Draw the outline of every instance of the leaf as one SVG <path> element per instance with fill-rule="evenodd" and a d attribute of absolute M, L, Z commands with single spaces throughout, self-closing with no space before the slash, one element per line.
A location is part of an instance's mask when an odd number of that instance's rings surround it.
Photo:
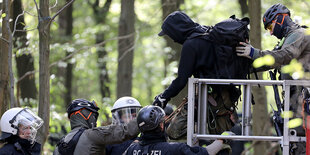
<path fill-rule="evenodd" d="M 6 17 L 6 13 L 4 13 L 0 16 L 3 18 L 5 18 Z"/>
<path fill-rule="evenodd" d="M 265 55 L 265 56 L 258 58 L 253 62 L 253 67 L 258 68 L 264 66 L 264 65 L 271 66 L 275 63 L 275 60 L 273 56 L 269 55 Z"/>
<path fill-rule="evenodd" d="M 284 111 L 281 115 L 282 118 L 292 118 L 293 116 L 293 112 L 291 111 Z"/>
<path fill-rule="evenodd" d="M 275 62 L 275 60 L 273 56 L 269 55 L 266 55 L 262 58 L 264 58 L 265 65 L 272 66 Z"/>
<path fill-rule="evenodd" d="M 302 125 L 302 121 L 303 122 L 301 118 L 297 118 L 290 120 L 288 123 L 288 127 L 290 128 L 294 128 Z"/>

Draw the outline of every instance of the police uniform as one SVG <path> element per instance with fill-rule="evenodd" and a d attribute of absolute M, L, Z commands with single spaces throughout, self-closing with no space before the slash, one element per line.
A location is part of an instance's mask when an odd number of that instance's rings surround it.
<path fill-rule="evenodd" d="M 1 148 L 0 149 L 0 154 L 3 155 L 40 155 L 41 146 L 39 143 L 35 142 L 33 143 L 35 144 L 31 144 L 30 141 L 26 140 L 27 139 L 22 139 L 16 136 L 11 136 L 13 137 L 10 137 L 7 143 Z"/>
<path fill-rule="evenodd" d="M 125 155 L 140 155 L 148 153 L 148 155 L 208 155 L 208 153 L 206 149 L 198 146 L 192 147 L 189 146 L 184 143 L 176 143 L 162 142 L 158 142 L 160 143 L 155 143 L 143 146 L 138 143 L 136 143 L 132 144 L 124 154 Z"/>

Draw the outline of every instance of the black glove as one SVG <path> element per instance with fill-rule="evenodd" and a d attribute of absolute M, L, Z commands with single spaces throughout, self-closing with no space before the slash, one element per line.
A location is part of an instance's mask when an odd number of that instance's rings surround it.
<path fill-rule="evenodd" d="M 161 96 L 163 95 L 161 94 L 159 95 L 158 95 L 155 97 L 153 102 L 152 105 L 158 106 L 164 109 L 166 106 L 166 105 L 170 99 L 167 99 Z"/>

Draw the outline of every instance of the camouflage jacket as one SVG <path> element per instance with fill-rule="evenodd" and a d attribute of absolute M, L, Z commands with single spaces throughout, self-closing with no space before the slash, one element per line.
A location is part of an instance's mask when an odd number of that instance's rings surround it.
<path fill-rule="evenodd" d="M 133 138 L 137 136 L 139 132 L 138 126 L 136 120 L 134 120 L 125 125 L 115 125 L 103 126 L 85 130 L 80 137 L 74 151 L 74 155 L 104 155 L 106 147 L 104 146 L 107 144 L 112 144 L 121 143 L 125 141 Z M 70 133 L 66 135 L 65 139 L 65 143 L 66 142 L 70 141 L 75 134 L 79 129 L 79 127 L 73 129 Z M 58 155 L 59 154 L 57 146 L 54 152 L 54 155 Z"/>
<path fill-rule="evenodd" d="M 253 59 L 256 59 L 265 55 L 272 55 L 275 59 L 275 64 L 271 67 L 276 68 L 282 66 L 280 65 L 285 65 L 289 64 L 292 59 L 296 59 L 303 65 L 304 71 L 310 72 L 310 36 L 305 34 L 305 29 L 301 28 L 292 28 L 287 34 L 283 44 L 281 48 L 277 50 L 271 50 L 273 51 L 265 50 L 254 49 L 254 52 Z"/>

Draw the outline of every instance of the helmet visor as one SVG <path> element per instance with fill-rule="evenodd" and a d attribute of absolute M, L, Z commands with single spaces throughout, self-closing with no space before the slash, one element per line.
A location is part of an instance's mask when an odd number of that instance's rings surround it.
<path fill-rule="evenodd" d="M 112 123 L 115 124 L 126 124 L 130 121 L 136 118 L 138 111 L 139 113 L 140 107 L 125 107 L 127 108 L 123 108 L 115 110 L 112 114 Z"/>
<path fill-rule="evenodd" d="M 35 139 L 37 131 L 43 124 L 43 120 L 28 109 L 24 109 L 17 113 L 16 115 L 10 122 L 16 127 L 18 128 L 18 135 L 21 137 L 19 138 L 27 139 L 33 143 Z"/>

